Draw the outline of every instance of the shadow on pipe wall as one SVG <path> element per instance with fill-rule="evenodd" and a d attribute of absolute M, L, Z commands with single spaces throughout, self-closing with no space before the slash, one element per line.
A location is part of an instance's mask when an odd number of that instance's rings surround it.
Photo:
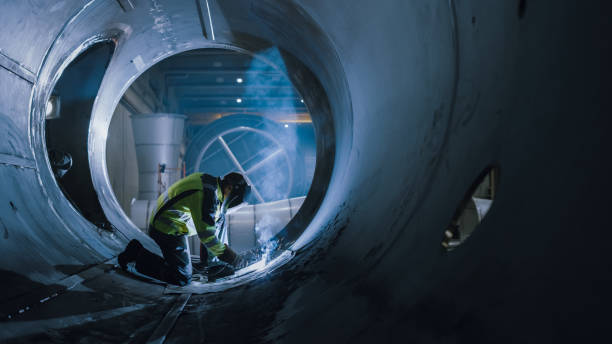
<path fill-rule="evenodd" d="M 91 111 L 106 69 L 114 50 L 114 45 L 108 41 L 94 45 L 77 57 L 66 69 L 58 81 L 53 91 L 53 95 L 62 100 L 59 104 L 58 116 L 54 116 L 46 120 L 46 142 L 48 150 L 66 152 L 72 157 L 72 167 L 60 178 L 55 177 L 65 196 L 72 204 L 85 218 L 99 227 L 110 228 L 110 224 L 105 216 L 92 183 L 88 157 L 87 143 L 90 123 Z"/>

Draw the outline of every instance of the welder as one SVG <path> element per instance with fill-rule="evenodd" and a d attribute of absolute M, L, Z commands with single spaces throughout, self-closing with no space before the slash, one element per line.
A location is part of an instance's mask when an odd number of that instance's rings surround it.
<path fill-rule="evenodd" d="M 236 269 L 246 266 L 246 261 L 220 240 L 222 233 L 227 209 L 241 204 L 250 191 L 250 187 L 241 174 L 233 172 L 221 178 L 201 173 L 194 173 L 176 182 L 166 191 L 158 197 L 156 209 L 152 212 L 149 223 L 149 235 L 159 246 L 163 254 L 163 258 L 149 251 L 137 240 L 130 241 L 126 248 L 118 257 L 118 263 L 125 270 L 129 262 L 135 262 L 135 267 L 138 272 L 168 283 L 182 286 L 191 283 L 192 267 L 187 239 L 189 235 L 197 234 L 210 257 L 216 257 L 221 261 Z"/>

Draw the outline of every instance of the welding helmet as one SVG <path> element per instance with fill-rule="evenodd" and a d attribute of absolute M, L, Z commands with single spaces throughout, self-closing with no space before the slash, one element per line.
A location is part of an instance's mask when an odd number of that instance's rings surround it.
<path fill-rule="evenodd" d="M 223 178 L 222 183 L 222 187 L 229 186 L 231 187 L 231 192 L 227 202 L 229 208 L 234 207 L 244 202 L 245 199 L 247 199 L 249 194 L 250 194 L 251 188 L 241 174 L 234 172 L 228 174 Z"/>

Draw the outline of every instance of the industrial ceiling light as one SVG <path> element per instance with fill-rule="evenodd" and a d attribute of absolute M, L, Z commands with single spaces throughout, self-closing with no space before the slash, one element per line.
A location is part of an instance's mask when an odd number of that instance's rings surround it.
<path fill-rule="evenodd" d="M 241 78 L 237 78 L 236 81 L 238 83 L 243 83 L 243 79 Z"/>
<path fill-rule="evenodd" d="M 241 98 L 237 98 L 236 101 L 236 103 L 242 103 L 242 99 Z"/>

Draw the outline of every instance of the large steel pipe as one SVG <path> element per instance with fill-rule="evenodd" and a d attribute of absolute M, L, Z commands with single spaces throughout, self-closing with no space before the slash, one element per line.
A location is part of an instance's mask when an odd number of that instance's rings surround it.
<path fill-rule="evenodd" d="M 313 184 L 301 210 L 285 231 L 286 248 L 294 256 L 288 263 L 254 281 L 232 289 L 218 288 L 214 295 L 193 295 L 169 337 L 172 342 L 209 342 L 483 342 L 595 342 L 607 336 L 610 297 L 609 215 L 610 174 L 610 98 L 607 88 L 610 78 L 610 3 L 603 1 L 416 1 L 314 0 L 134 1 L 10 1 L 0 4 L 0 133 L 4 139 L 0 142 L 0 240 L 3 308 L 20 295 L 56 285 L 72 274 L 65 266 L 87 266 L 111 259 L 135 236 L 153 249 L 153 243 L 130 223 L 112 193 L 105 167 L 105 143 L 110 117 L 124 91 L 137 76 L 163 58 L 191 49 L 213 47 L 253 53 L 272 44 L 279 47 L 300 94 L 309 105 L 317 132 L 317 165 Z M 105 39 L 117 45 L 94 106 L 88 145 L 93 182 L 107 218 L 118 228 L 110 233 L 96 228 L 70 206 L 51 174 L 44 144 L 44 107 L 63 69 L 90 45 Z M 440 245 L 445 229 L 476 178 L 491 164 L 500 168 L 497 196 L 486 217 L 462 245 L 447 253 Z M 0 335 L 14 338 L 37 323 L 2 323 Z M 147 282 L 138 282 L 142 300 L 157 300 Z M 92 340 L 103 332 L 76 331 Z M 107 291 L 126 291 L 109 283 Z"/>

